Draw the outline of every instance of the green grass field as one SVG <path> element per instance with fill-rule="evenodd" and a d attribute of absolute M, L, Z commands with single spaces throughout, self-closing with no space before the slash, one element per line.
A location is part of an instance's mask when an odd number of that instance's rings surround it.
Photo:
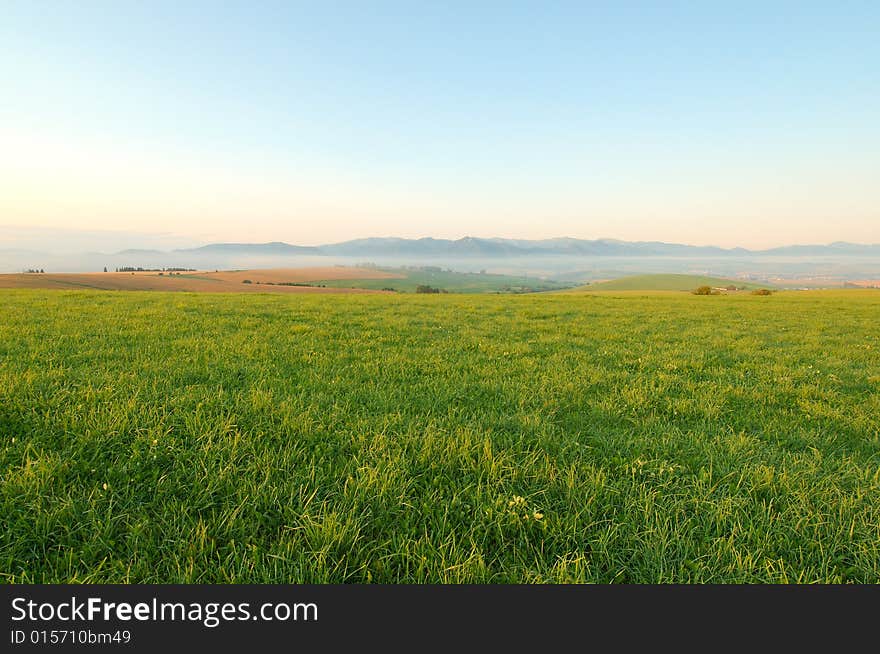
<path fill-rule="evenodd" d="M 701 286 L 719 287 L 723 288 L 729 285 L 733 285 L 745 289 L 772 288 L 772 285 L 751 283 L 746 281 L 697 275 L 675 274 L 648 274 L 626 276 L 604 282 L 600 282 L 583 287 L 579 290 L 595 290 L 610 291 L 633 290 L 641 291 L 652 290 L 677 291 L 689 291 Z"/>
<path fill-rule="evenodd" d="M 317 281 L 312 284 L 336 288 L 360 288 L 377 290 L 390 289 L 406 293 L 415 293 L 418 286 L 423 285 L 441 289 L 450 293 L 525 293 L 557 290 L 570 287 L 574 284 L 541 279 L 533 277 L 478 273 L 469 273 L 444 270 L 420 270 L 408 268 L 383 268 L 381 269 L 405 276 L 397 279 L 329 280 Z"/>
<path fill-rule="evenodd" d="M 18 290 L 0 292 L 0 573 L 7 582 L 880 582 L 880 292 L 781 292 L 769 297 L 658 295 L 375 296 L 237 295 Z"/>

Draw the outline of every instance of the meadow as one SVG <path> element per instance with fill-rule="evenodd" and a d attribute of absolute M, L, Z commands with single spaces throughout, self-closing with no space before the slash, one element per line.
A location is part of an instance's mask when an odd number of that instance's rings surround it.
<path fill-rule="evenodd" d="M 378 272 L 396 276 L 396 279 L 386 279 L 372 278 L 339 280 L 335 279 L 321 280 L 315 282 L 330 287 L 381 290 L 390 289 L 398 292 L 411 293 L 416 292 L 419 286 L 427 286 L 451 293 L 529 293 L 565 289 L 574 284 L 533 277 L 486 273 L 475 273 L 461 272 L 436 268 L 414 268 L 398 267 L 374 269 Z"/>
<path fill-rule="evenodd" d="M 18 273 L 0 274 L 0 289 L 23 289 L 82 290 L 203 292 L 214 293 L 272 292 L 281 293 L 395 292 L 416 293 L 421 285 L 449 293 L 520 293 L 558 290 L 572 287 L 572 283 L 558 282 L 533 277 L 496 274 L 460 272 L 438 268 L 386 268 L 346 266 L 339 265 L 307 268 L 287 268 L 170 272 L 151 270 L 130 272 L 78 273 Z"/>
<path fill-rule="evenodd" d="M 120 272 L 65 273 L 18 273 L 0 274 L 0 289 L 104 290 L 109 291 L 146 291 L 226 293 L 265 292 L 288 293 L 365 292 L 373 292 L 366 288 L 354 289 L 346 285 L 346 279 L 351 283 L 367 280 L 380 280 L 396 279 L 394 274 L 372 269 L 338 266 L 326 266 L 309 268 L 285 268 L 213 271 L 209 270 L 183 272 L 151 270 Z M 319 280 L 333 280 L 338 288 L 328 291 Z"/>
<path fill-rule="evenodd" d="M 585 293 L 522 295 L 313 295 L 1 290 L 0 312 L 0 574 L 6 582 L 290 583 L 795 582 L 880 583 L 880 291 L 780 292 L 771 296 Z"/>
<path fill-rule="evenodd" d="M 620 291 L 629 290 L 688 291 L 703 286 L 708 286 L 714 288 L 724 288 L 731 285 L 735 286 L 739 289 L 750 290 L 764 288 L 773 288 L 773 286 L 765 283 L 761 284 L 735 279 L 729 279 L 699 275 L 677 274 L 649 274 L 645 275 L 630 275 L 602 282 L 597 282 L 584 287 L 583 290 Z"/>

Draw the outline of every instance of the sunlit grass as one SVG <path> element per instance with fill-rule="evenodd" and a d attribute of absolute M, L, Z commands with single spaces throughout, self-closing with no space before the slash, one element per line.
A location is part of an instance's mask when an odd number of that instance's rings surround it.
<path fill-rule="evenodd" d="M 794 293 L 701 297 L 686 294 L 502 296 L 312 296 L 0 291 L 0 574 L 18 582 L 880 582 L 880 293 Z"/>

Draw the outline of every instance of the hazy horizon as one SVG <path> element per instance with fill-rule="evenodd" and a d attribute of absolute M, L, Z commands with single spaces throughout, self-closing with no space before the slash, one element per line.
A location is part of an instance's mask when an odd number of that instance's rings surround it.
<path fill-rule="evenodd" d="M 168 251 L 193 248 L 220 243 L 256 244 L 278 242 L 294 245 L 315 246 L 335 244 L 367 238 L 398 238 L 413 239 L 428 238 L 454 240 L 466 238 L 478 238 L 512 240 L 528 240 L 583 239 L 563 233 L 538 239 L 498 234 L 482 236 L 466 233 L 448 238 L 431 234 L 409 237 L 393 234 L 377 234 L 364 237 L 344 237 L 340 234 L 336 239 L 320 242 L 303 242 L 290 239 L 272 238 L 265 240 L 244 239 L 240 240 L 207 237 L 168 232 L 138 232 L 126 230 L 96 230 L 43 226 L 5 225 L 0 223 L 0 250 L 25 250 L 39 252 L 71 254 L 87 252 L 112 254 L 123 250 L 136 249 Z M 667 239 L 637 239 L 630 242 L 654 242 L 701 247 L 720 247 L 726 249 L 742 248 L 753 251 L 793 246 L 824 246 L 843 242 L 859 245 L 880 245 L 880 242 L 859 242 L 840 239 L 823 243 L 813 242 L 786 242 L 764 248 L 751 248 L 741 245 L 724 246 L 709 242 L 684 242 Z M 606 235 L 585 240 L 630 241 L 613 235 Z"/>
<path fill-rule="evenodd" d="M 387 267 L 432 265 L 464 272 L 483 271 L 550 278 L 588 280 L 642 273 L 694 273 L 746 279 L 820 279 L 833 284 L 851 280 L 880 278 L 880 258 L 874 254 L 830 250 L 824 254 L 762 253 L 753 251 L 720 255 L 703 252 L 636 254 L 632 252 L 612 254 L 576 254 L 558 250 L 502 255 L 481 254 L 473 251 L 419 252 L 419 248 L 408 246 L 387 250 L 371 248 L 357 253 L 346 248 L 310 254 L 273 252 L 250 248 L 218 251 L 193 250 L 211 242 L 168 233 L 161 233 L 16 227 L 0 225 L 0 273 L 13 273 L 31 269 L 44 269 L 48 272 L 95 272 L 127 266 L 151 268 L 184 267 L 206 270 L 225 270 L 371 264 Z"/>
<path fill-rule="evenodd" d="M 330 8 L 289 3 L 248 4 L 88 2 L 69 4 L 6 3 L 1 27 L 5 56 L 0 61 L 0 224 L 100 232 L 118 228 L 161 243 L 284 242 L 313 245 L 374 236 L 424 237 L 607 238 L 763 249 L 792 243 L 880 242 L 880 127 L 877 123 L 880 5 L 849 2 L 845 8 L 797 3 L 740 3 L 731 7 L 562 3 L 554 6 L 463 3 L 415 8 L 403 3 L 344 4 Z"/>

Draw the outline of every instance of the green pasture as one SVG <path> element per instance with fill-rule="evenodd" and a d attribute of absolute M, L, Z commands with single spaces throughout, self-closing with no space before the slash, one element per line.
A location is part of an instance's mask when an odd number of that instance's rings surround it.
<path fill-rule="evenodd" d="M 582 287 L 581 290 L 595 290 L 610 291 L 633 290 L 642 291 L 651 290 L 674 291 L 690 291 L 701 286 L 707 286 L 715 288 L 724 288 L 731 285 L 741 289 L 748 290 L 762 288 L 773 288 L 767 284 L 760 284 L 738 280 L 698 275 L 676 274 L 647 274 L 626 276 L 603 282 L 599 282 Z"/>
<path fill-rule="evenodd" d="M 0 290 L 0 574 L 6 582 L 271 583 L 451 582 L 506 583 L 880 582 L 880 292 L 788 292 L 699 297 L 688 294 L 389 295 L 226 294 Z"/>

